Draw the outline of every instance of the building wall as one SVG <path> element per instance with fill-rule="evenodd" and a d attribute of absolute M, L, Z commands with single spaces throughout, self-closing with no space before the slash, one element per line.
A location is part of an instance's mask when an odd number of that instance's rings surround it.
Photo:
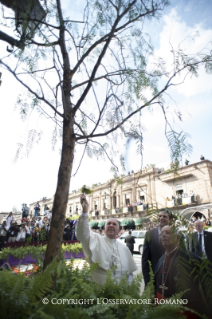
<path fill-rule="evenodd" d="M 126 207 L 126 200 L 129 200 L 130 204 L 138 203 L 140 199 L 140 196 L 144 196 L 145 202 L 151 207 L 160 209 L 167 206 L 167 198 L 171 199 L 173 195 L 176 198 L 176 189 L 181 187 L 190 197 L 190 190 L 194 192 L 196 200 L 196 204 L 212 203 L 212 162 L 208 160 L 206 160 L 195 163 L 179 168 L 178 174 L 168 173 L 160 169 L 163 172 L 158 174 L 159 168 L 151 168 L 136 172 L 126 176 L 123 178 L 123 182 L 120 186 L 114 178 L 105 183 L 97 185 L 93 188 L 93 193 L 88 196 L 89 208 L 92 212 L 91 215 L 96 218 L 95 211 L 95 206 L 101 217 L 104 218 L 103 211 L 107 211 L 111 209 Z M 66 212 L 67 216 L 73 215 L 81 212 L 81 206 L 79 201 L 80 195 L 80 190 L 70 193 Z M 53 198 L 47 200 L 45 203 L 51 208 L 53 204 Z M 182 211 L 183 207 L 175 207 L 176 210 Z M 35 203 L 30 205 L 30 210 L 34 208 Z M 44 207 L 44 205 L 41 201 L 41 206 Z M 104 210 L 104 202 L 106 206 Z M 145 215 L 145 212 L 140 215 Z"/>

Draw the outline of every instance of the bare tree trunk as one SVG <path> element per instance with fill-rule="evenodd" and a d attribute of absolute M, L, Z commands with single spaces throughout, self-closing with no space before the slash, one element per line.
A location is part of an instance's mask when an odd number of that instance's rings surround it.
<path fill-rule="evenodd" d="M 61 255 L 61 245 L 63 237 L 64 225 L 69 192 L 70 181 L 73 164 L 74 155 L 75 139 L 73 136 L 73 129 L 74 119 L 72 115 L 70 120 L 64 119 L 63 126 L 63 143 L 62 150 L 60 168 L 59 166 L 58 181 L 53 206 L 52 218 L 47 249 L 44 264 L 44 269 L 50 264 L 56 256 L 59 262 Z"/>

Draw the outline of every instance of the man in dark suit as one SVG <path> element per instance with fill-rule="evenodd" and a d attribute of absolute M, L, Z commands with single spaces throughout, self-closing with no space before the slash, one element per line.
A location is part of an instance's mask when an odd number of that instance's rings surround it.
<path fill-rule="evenodd" d="M 130 250 L 132 255 L 133 255 L 134 245 L 135 241 L 134 236 L 131 235 L 131 231 L 129 231 L 129 235 L 125 237 L 125 241 L 126 245 L 129 249 Z"/>
<path fill-rule="evenodd" d="M 203 223 L 201 220 L 197 220 L 195 223 L 195 227 L 197 231 L 193 235 L 192 247 L 193 247 L 192 251 L 198 255 L 198 256 L 202 258 L 206 257 L 212 264 L 212 233 L 203 230 Z"/>
<path fill-rule="evenodd" d="M 155 279 L 156 297 L 155 301 L 159 301 L 162 299 L 170 298 L 177 293 L 183 293 L 180 298 L 187 300 L 186 307 L 199 312 L 202 316 L 204 314 L 210 318 L 211 318 L 211 300 L 210 291 L 212 282 L 212 278 L 210 274 L 210 269 L 207 273 L 205 267 L 203 271 L 201 263 L 201 258 L 195 254 L 186 250 L 185 248 L 181 246 L 181 235 L 176 228 L 169 226 L 164 226 L 161 231 L 161 242 L 165 249 L 165 253 L 159 260 L 156 266 L 155 273 Z M 186 311 L 184 314 L 186 318 L 200 318 L 190 313 L 190 311 Z"/>
<path fill-rule="evenodd" d="M 169 224 L 172 219 L 172 212 L 165 208 L 158 211 L 158 219 L 159 223 L 158 227 L 153 229 L 153 230 L 147 232 L 145 238 L 143 250 L 142 261 L 142 271 L 144 279 L 145 285 L 145 286 L 149 283 L 150 279 L 150 275 L 149 260 L 151 263 L 152 269 L 154 274 L 156 266 L 159 259 L 165 252 L 165 250 L 160 240 L 160 235 L 162 227 L 163 227 Z"/>

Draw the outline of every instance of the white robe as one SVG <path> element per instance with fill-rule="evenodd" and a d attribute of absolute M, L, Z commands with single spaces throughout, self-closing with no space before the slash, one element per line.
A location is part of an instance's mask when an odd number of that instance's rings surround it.
<path fill-rule="evenodd" d="M 115 239 L 111 239 L 106 236 L 100 236 L 99 234 L 95 233 L 89 229 L 89 222 L 87 214 L 82 214 L 78 220 L 76 233 L 77 239 L 81 242 L 85 256 L 86 256 L 90 264 L 95 263 L 99 263 L 99 267 L 95 271 L 93 277 L 94 281 L 99 284 L 105 284 L 107 270 L 111 269 L 114 264 L 117 266 L 113 273 L 113 277 L 118 283 L 125 274 L 126 274 L 129 282 L 132 278 L 132 274 L 137 268 L 137 267 L 130 251 L 123 243 Z"/>

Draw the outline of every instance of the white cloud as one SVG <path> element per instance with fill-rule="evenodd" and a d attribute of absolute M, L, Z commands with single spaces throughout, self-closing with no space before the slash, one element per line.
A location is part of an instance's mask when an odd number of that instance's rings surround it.
<path fill-rule="evenodd" d="M 171 51 L 172 49 L 177 50 L 182 49 L 185 54 L 189 55 L 198 53 L 208 53 L 208 48 L 211 48 L 212 33 L 212 29 L 205 30 L 202 24 L 197 24 L 190 28 L 186 23 L 187 22 L 181 20 L 177 13 L 175 9 L 173 9 L 170 14 L 165 16 L 164 19 L 165 24 L 163 29 L 160 35 L 160 47 L 154 53 L 159 57 L 163 57 L 164 61 L 166 61 L 167 67 L 170 71 L 173 67 L 173 55 Z M 183 84 L 176 87 L 177 92 L 184 95 L 188 97 L 199 94 L 209 92 L 212 90 L 212 86 L 211 75 L 205 73 L 204 67 L 200 67 L 199 72 L 199 77 L 194 77 L 188 76 Z M 181 77 L 177 77 L 175 83 L 182 81 L 186 73 L 184 72 Z M 199 36 L 196 36 L 198 32 Z"/>

